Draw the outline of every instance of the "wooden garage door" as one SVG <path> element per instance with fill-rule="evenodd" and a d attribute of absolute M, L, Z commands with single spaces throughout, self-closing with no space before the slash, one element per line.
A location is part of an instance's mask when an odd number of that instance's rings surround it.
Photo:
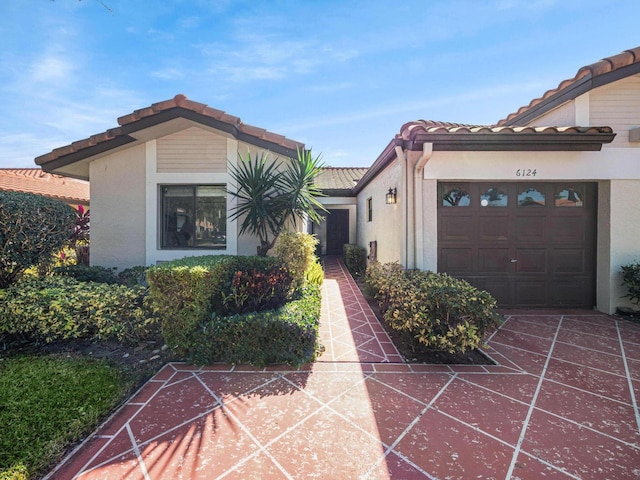
<path fill-rule="evenodd" d="M 438 230 L 438 270 L 465 279 L 478 288 L 489 291 L 497 300 L 501 307 L 531 308 L 536 307 L 571 307 L 592 308 L 595 303 L 595 255 L 597 188 L 595 183 L 519 183 L 439 183 Z"/>

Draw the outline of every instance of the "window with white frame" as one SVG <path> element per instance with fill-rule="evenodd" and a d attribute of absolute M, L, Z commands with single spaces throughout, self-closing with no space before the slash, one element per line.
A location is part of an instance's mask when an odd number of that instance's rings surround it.
<path fill-rule="evenodd" d="M 186 248 L 219 249 L 226 248 L 227 239 L 226 225 L 227 205 L 225 185 L 161 185 L 161 249 Z"/>

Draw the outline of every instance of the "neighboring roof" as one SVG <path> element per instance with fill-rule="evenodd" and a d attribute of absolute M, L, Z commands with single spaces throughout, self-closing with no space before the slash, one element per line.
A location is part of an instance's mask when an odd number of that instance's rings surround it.
<path fill-rule="evenodd" d="M 353 196 L 353 188 L 361 178 L 365 175 L 368 170 L 366 167 L 324 167 L 320 173 L 315 179 L 315 183 L 326 195 L 333 196 Z"/>
<path fill-rule="evenodd" d="M 89 182 L 84 181 L 44 172 L 38 168 L 11 169 L 5 168 L 0 168 L 0 190 L 24 192 L 38 194 L 61 200 L 67 203 L 71 203 L 89 205 Z"/>
<path fill-rule="evenodd" d="M 577 126 L 555 127 L 543 127 L 493 126 L 471 125 L 434 121 L 419 120 L 404 124 L 400 131 L 386 147 L 353 190 L 356 194 L 383 169 L 396 159 L 395 147 L 399 146 L 406 150 L 421 151 L 424 143 L 431 143 L 434 151 L 596 151 L 601 149 L 603 143 L 610 143 L 615 135 L 610 127 L 581 127 Z"/>
<path fill-rule="evenodd" d="M 516 112 L 499 121 L 497 125 L 524 125 L 550 110 L 592 89 L 632 75 L 640 73 L 640 46 L 614 56 L 608 57 L 590 65 L 580 68 L 574 77 L 561 82 L 557 88 L 549 90 L 541 97 L 533 100 L 526 106 L 522 107 Z"/>
<path fill-rule="evenodd" d="M 230 134 L 239 140 L 291 157 L 296 157 L 296 149 L 304 149 L 304 144 L 255 126 L 244 124 L 240 118 L 210 107 L 205 104 L 192 101 L 182 94 L 178 94 L 172 99 L 160 102 L 118 118 L 119 127 L 113 128 L 63 147 L 54 150 L 35 159 L 35 163 L 42 166 L 43 170 L 50 171 L 137 141 L 134 133 L 178 118 L 182 118 L 202 124 Z"/>

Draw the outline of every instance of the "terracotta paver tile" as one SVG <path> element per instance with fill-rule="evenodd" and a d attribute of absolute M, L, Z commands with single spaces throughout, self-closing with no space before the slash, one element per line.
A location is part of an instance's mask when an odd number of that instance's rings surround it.
<path fill-rule="evenodd" d="M 406 396 L 398 395 L 389 387 L 371 379 L 367 379 L 364 383 L 358 385 L 330 403 L 330 408 L 345 417 L 365 431 L 376 432 L 382 442 L 390 446 L 399 436 L 419 415 L 421 411 L 425 408 L 424 404 Z M 394 402 L 388 401 L 393 396 Z"/>
<path fill-rule="evenodd" d="M 410 463 L 393 452 L 391 452 L 385 457 L 384 461 L 377 465 L 374 470 L 369 473 L 366 480 L 388 480 L 392 479 L 413 480 L 422 480 L 431 478 L 424 472 L 410 464 Z"/>
<path fill-rule="evenodd" d="M 108 443 L 110 439 L 96 436 L 93 436 L 82 444 L 81 448 L 72 456 L 68 458 L 61 468 L 56 473 L 56 478 L 63 480 L 71 479 L 75 477 L 77 473 L 81 472 L 84 466 Z"/>
<path fill-rule="evenodd" d="M 212 472 L 218 475 L 233 467 L 239 462 L 258 451 L 259 447 L 241 427 L 234 418 L 224 413 L 223 409 L 219 408 L 208 414 L 163 435 L 140 447 L 146 468 L 151 478 L 172 480 L 176 479 L 203 480 L 212 478 Z"/>
<path fill-rule="evenodd" d="M 443 412 L 499 439 L 512 446 L 516 445 L 529 409 L 529 405 L 508 398 L 501 395 L 456 379 L 448 386 L 435 402 L 434 407 Z M 495 411 L 509 412 L 509 415 L 496 415 Z"/>
<path fill-rule="evenodd" d="M 519 348 L 531 352 L 545 355 L 548 353 L 552 343 L 552 339 L 527 334 L 505 329 L 501 329 L 492 339 L 492 344 L 512 345 L 517 344 Z"/>
<path fill-rule="evenodd" d="M 203 372 L 198 375 L 199 380 L 219 398 L 226 402 L 228 402 L 272 381 L 278 377 L 278 373 L 266 372 Z"/>
<path fill-rule="evenodd" d="M 547 359 L 546 355 L 542 355 L 529 352 L 510 346 L 492 343 L 492 347 L 503 355 L 507 357 L 520 369 L 534 375 L 540 375 L 544 369 L 545 364 Z"/>
<path fill-rule="evenodd" d="M 612 374 L 588 367 L 551 358 L 545 378 L 563 384 L 627 403 L 631 403 L 631 399 L 628 386 L 628 381 L 624 375 Z"/>
<path fill-rule="evenodd" d="M 513 449 L 484 434 L 433 410 L 428 410 L 393 450 L 404 456 L 432 476 L 438 478 L 503 478 L 508 470 L 513 454 Z"/>
<path fill-rule="evenodd" d="M 172 428 L 197 417 L 203 413 L 215 407 L 219 403 L 195 377 L 190 379 L 164 388 L 156 394 L 153 401 L 139 411 L 130 423 L 131 429 L 137 442 L 141 443 L 153 438 Z"/>
<path fill-rule="evenodd" d="M 269 452 L 293 478 L 318 479 L 352 479 L 360 478 L 370 471 L 384 455 L 384 451 L 376 432 L 364 432 L 347 420 L 329 411 L 321 411 L 268 447 Z"/>
<path fill-rule="evenodd" d="M 291 373 L 286 375 L 285 378 L 294 384 L 296 388 L 300 389 L 320 403 L 325 404 L 340 396 L 357 385 L 363 382 L 363 376 L 362 372 L 353 371 L 340 373 L 328 372 L 315 372 L 311 375 L 307 375 L 300 373 Z"/>
<path fill-rule="evenodd" d="M 551 382 L 544 381 L 536 402 L 536 408 L 558 415 L 582 425 L 596 429 L 611 436 L 640 446 L 640 435 L 633 405 L 620 402 L 601 397 L 585 391 L 571 388 Z"/>
<path fill-rule="evenodd" d="M 596 351 L 617 355 L 621 355 L 620 343 L 617 336 L 606 336 L 589 334 L 563 328 L 558 334 L 557 341 L 563 343 L 585 348 Z"/>
<path fill-rule="evenodd" d="M 564 480 L 575 479 L 575 477 L 567 473 L 546 464 L 531 456 L 524 454 L 521 451 L 514 465 L 512 477 L 515 480 L 537 480 L 541 479 L 550 480 Z"/>
<path fill-rule="evenodd" d="M 521 402 L 529 403 L 533 397 L 540 379 L 537 377 L 525 374 L 508 374 L 500 375 L 496 374 L 478 375 L 462 375 L 457 376 L 460 381 L 465 381 Z"/>
<path fill-rule="evenodd" d="M 323 404 L 311 396 L 299 390 L 291 388 L 291 384 L 283 379 L 279 379 L 244 396 L 240 399 L 225 406 L 224 413 L 231 412 L 236 419 L 244 425 L 263 446 L 321 408 Z"/>
<path fill-rule="evenodd" d="M 620 375 L 625 375 L 625 370 L 623 360 L 621 356 L 598 352 L 571 345 L 560 343 L 556 343 L 553 353 L 553 358 L 581 365 L 587 366 L 604 371 Z"/>
<path fill-rule="evenodd" d="M 536 410 L 533 414 L 527 430 L 527 435 L 522 446 L 522 451 L 541 459 L 580 478 L 597 478 L 626 479 L 637 478 L 640 474 L 640 449 L 632 447 L 567 421 Z"/>
<path fill-rule="evenodd" d="M 232 470 L 224 476 L 224 480 L 263 480 L 267 479 L 272 480 L 285 479 L 289 478 L 280 469 L 268 455 L 262 453 L 252 457 Z"/>

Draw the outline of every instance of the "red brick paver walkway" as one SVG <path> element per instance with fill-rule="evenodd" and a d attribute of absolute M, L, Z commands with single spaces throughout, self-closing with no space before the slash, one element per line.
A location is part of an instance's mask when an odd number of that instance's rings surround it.
<path fill-rule="evenodd" d="M 507 321 L 488 341 L 487 353 L 499 364 L 494 366 L 449 366 L 404 364 L 340 262 L 327 260 L 321 331 L 326 350 L 317 363 L 295 370 L 283 366 L 259 370 L 252 367 L 219 365 L 200 367 L 176 363 L 165 365 L 128 403 L 48 476 L 55 479 L 307 479 L 421 479 L 425 478 L 574 479 L 613 479 L 640 478 L 640 325 L 586 311 L 544 312 L 505 312 Z"/>

